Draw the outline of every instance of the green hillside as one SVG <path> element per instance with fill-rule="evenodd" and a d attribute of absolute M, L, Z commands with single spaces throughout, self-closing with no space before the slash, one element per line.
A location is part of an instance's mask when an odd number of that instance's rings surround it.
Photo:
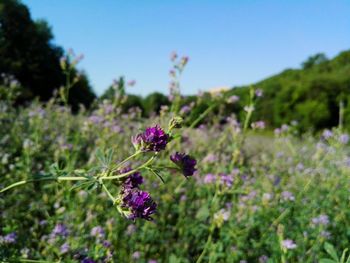
<path fill-rule="evenodd" d="M 311 57 L 303 63 L 302 69 L 289 69 L 285 70 L 281 73 L 268 78 L 253 85 L 254 87 L 262 89 L 264 93 L 264 97 L 258 104 L 256 108 L 255 118 L 264 120 L 273 126 L 278 126 L 284 123 L 288 123 L 294 120 L 298 121 L 302 129 L 310 128 L 319 129 L 338 125 L 339 119 L 339 106 L 342 101 L 345 107 L 344 116 L 344 121 L 346 126 L 350 127 L 350 51 L 344 51 L 334 58 L 329 60 L 321 53 Z M 235 87 L 229 92 L 240 96 L 240 103 L 242 107 L 247 99 L 248 91 L 249 87 Z"/>

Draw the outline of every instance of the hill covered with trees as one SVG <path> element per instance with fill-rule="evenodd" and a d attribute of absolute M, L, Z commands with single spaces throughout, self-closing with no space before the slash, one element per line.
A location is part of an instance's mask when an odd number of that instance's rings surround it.
<path fill-rule="evenodd" d="M 317 54 L 311 57 L 302 63 L 302 69 L 288 69 L 278 74 L 263 80 L 253 85 L 255 87 L 263 90 L 264 98 L 258 102 L 256 109 L 255 118 L 267 121 L 270 125 L 275 127 L 285 123 L 289 123 L 294 120 L 298 121 L 299 125 L 302 129 L 313 128 L 317 130 L 323 128 L 335 126 L 339 124 L 339 113 L 343 111 L 345 125 L 350 128 L 350 51 L 344 51 L 332 59 L 327 59 L 324 54 Z M 234 87 L 229 93 L 237 95 L 241 98 L 240 104 L 242 107 L 247 100 L 248 91 L 249 87 Z"/>

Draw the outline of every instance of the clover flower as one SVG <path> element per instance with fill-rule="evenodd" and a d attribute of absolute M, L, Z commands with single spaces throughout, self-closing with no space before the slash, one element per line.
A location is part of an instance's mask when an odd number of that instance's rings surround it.
<path fill-rule="evenodd" d="M 261 89 L 256 89 L 255 91 L 255 95 L 258 97 L 262 97 L 263 95 L 263 90 Z"/>
<path fill-rule="evenodd" d="M 313 218 L 312 218 L 311 222 L 315 225 L 328 225 L 330 221 L 329 222 L 329 218 L 328 215 L 322 214 L 317 217 Z"/>
<path fill-rule="evenodd" d="M 265 129 L 266 126 L 264 121 L 258 121 L 253 123 L 252 122 L 251 127 L 254 129 Z"/>
<path fill-rule="evenodd" d="M 339 137 L 339 142 L 342 144 L 347 144 L 349 141 L 349 135 L 347 134 L 341 134 Z"/>
<path fill-rule="evenodd" d="M 331 131 L 327 129 L 325 129 L 322 134 L 322 135 L 324 139 L 328 139 L 333 136 L 333 135 L 332 131 Z"/>
<path fill-rule="evenodd" d="M 146 152 L 153 152 L 151 151 L 158 152 L 164 150 L 169 140 L 169 136 L 165 133 L 163 129 L 156 125 L 157 126 L 147 128 L 143 133 L 139 134 L 132 138 L 132 142 L 134 146 L 137 150 L 140 150 Z"/>
<path fill-rule="evenodd" d="M 284 247 L 286 249 L 294 249 L 298 246 L 294 243 L 294 241 L 290 239 L 285 239 L 287 240 L 283 240 L 282 243 L 282 247 Z"/>
<path fill-rule="evenodd" d="M 67 227 L 64 224 L 60 223 L 58 225 L 57 223 L 51 233 L 51 237 L 54 238 L 58 236 L 67 237 L 69 235 L 69 231 Z"/>
<path fill-rule="evenodd" d="M 139 259 L 140 257 L 141 256 L 139 251 L 135 251 L 132 255 L 132 258 L 135 259 Z"/>
<path fill-rule="evenodd" d="M 287 191 L 283 191 L 281 194 L 281 196 L 284 202 L 285 201 L 295 201 L 295 197 L 294 196 L 291 192 Z"/>
<path fill-rule="evenodd" d="M 94 237 L 99 238 L 103 238 L 105 235 L 105 233 L 102 227 L 100 226 L 95 226 L 97 227 L 93 227 L 90 233 L 91 236 Z"/>
<path fill-rule="evenodd" d="M 143 177 L 142 177 L 140 172 L 136 172 L 128 176 L 124 182 L 123 186 L 124 188 L 128 188 L 130 189 L 139 187 L 144 181 Z M 121 170 L 120 171 L 121 174 L 126 173 L 132 170 L 130 167 L 127 167 Z"/>
<path fill-rule="evenodd" d="M 206 174 L 204 177 L 203 182 L 206 184 L 210 184 L 215 182 L 216 180 L 216 176 L 214 174 L 208 173 L 210 174 Z"/>
<path fill-rule="evenodd" d="M 110 241 L 106 240 L 105 239 L 102 243 L 103 246 L 107 248 L 111 247 L 111 245 L 112 245 Z"/>
<path fill-rule="evenodd" d="M 148 192 L 143 191 L 137 188 L 133 188 L 135 189 L 128 189 L 124 192 L 122 200 L 122 207 L 125 208 L 129 209 L 129 214 L 126 216 L 130 219 L 142 218 L 148 220 L 152 220 L 151 215 L 155 213 L 156 211 L 157 205 L 153 200 Z"/>
<path fill-rule="evenodd" d="M 267 263 L 269 259 L 268 256 L 264 255 L 263 255 L 259 257 L 259 263 Z"/>
<path fill-rule="evenodd" d="M 70 249 L 70 247 L 68 243 L 67 242 L 63 244 L 60 248 L 60 252 L 63 254 L 67 253 Z"/>
<path fill-rule="evenodd" d="M 230 96 L 227 100 L 227 103 L 232 104 L 233 104 L 239 101 L 239 97 L 235 95 Z"/>
<path fill-rule="evenodd" d="M 2 238 L 3 243 L 10 244 L 15 243 L 17 239 L 17 234 L 15 232 L 11 232 L 13 233 L 10 233 L 6 235 Z"/>
<path fill-rule="evenodd" d="M 220 174 L 220 176 L 221 184 L 222 184 L 228 187 L 232 187 L 234 179 L 234 177 L 232 175 L 228 174 Z"/>
<path fill-rule="evenodd" d="M 192 176 L 196 170 L 195 165 L 196 167 L 196 160 L 190 156 L 184 153 L 182 153 L 176 152 L 176 153 L 170 156 L 170 160 L 176 164 L 182 171 L 185 177 Z"/>

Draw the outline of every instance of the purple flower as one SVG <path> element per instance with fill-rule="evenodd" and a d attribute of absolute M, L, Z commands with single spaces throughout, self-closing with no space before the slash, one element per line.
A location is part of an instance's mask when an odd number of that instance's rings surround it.
<path fill-rule="evenodd" d="M 174 51 L 173 51 L 170 56 L 171 61 L 175 61 L 176 60 L 178 56 L 176 52 Z"/>
<path fill-rule="evenodd" d="M 252 122 L 251 127 L 254 129 L 265 129 L 265 122 L 263 121 L 258 121 L 253 123 Z"/>
<path fill-rule="evenodd" d="M 127 189 L 124 193 L 122 201 L 123 201 L 122 207 L 127 208 L 130 210 L 130 214 L 128 216 L 129 220 L 130 219 L 142 218 L 148 220 L 152 220 L 151 215 L 155 213 L 156 211 L 157 205 L 153 200 L 148 192 L 142 191 L 136 188 L 128 190 Z"/>
<path fill-rule="evenodd" d="M 60 248 L 60 252 L 63 254 L 67 253 L 70 249 L 70 247 L 68 243 L 67 242 L 63 244 Z"/>
<path fill-rule="evenodd" d="M 93 123 L 94 124 L 101 124 L 104 120 L 105 119 L 101 116 L 93 115 L 88 118 L 89 122 Z"/>
<path fill-rule="evenodd" d="M 108 248 L 111 247 L 112 244 L 110 244 L 112 243 L 107 240 L 104 240 L 102 243 L 104 247 Z"/>
<path fill-rule="evenodd" d="M 224 185 L 226 185 L 228 187 L 232 187 L 234 179 L 234 177 L 232 175 L 228 174 L 229 175 L 224 174 L 220 174 L 221 183 Z"/>
<path fill-rule="evenodd" d="M 281 194 L 282 199 L 285 201 L 294 201 L 295 199 L 294 195 L 290 192 L 288 191 L 283 191 Z"/>
<path fill-rule="evenodd" d="M 258 97 L 262 97 L 263 96 L 263 92 L 262 89 L 256 89 L 255 91 L 255 95 Z"/>
<path fill-rule="evenodd" d="M 93 227 L 90 233 L 91 236 L 94 237 L 99 238 L 103 238 L 105 235 L 105 233 L 102 227 L 100 226 L 95 226 L 97 227 Z"/>
<path fill-rule="evenodd" d="M 151 259 L 147 262 L 150 263 L 157 263 L 159 261 L 152 259 Z"/>
<path fill-rule="evenodd" d="M 203 182 L 206 184 L 210 184 L 216 181 L 216 176 L 213 174 L 208 174 L 204 176 Z"/>
<path fill-rule="evenodd" d="M 290 239 L 285 239 L 287 240 L 283 240 L 282 243 L 282 247 L 284 247 L 286 249 L 294 249 L 298 246 L 294 243 L 294 241 Z"/>
<path fill-rule="evenodd" d="M 323 131 L 322 136 L 325 138 L 323 139 L 328 139 L 333 136 L 333 135 L 332 131 L 331 131 L 327 129 Z"/>
<path fill-rule="evenodd" d="M 339 137 L 339 142 L 343 144 L 347 144 L 349 141 L 349 135 L 347 134 L 341 134 Z"/>
<path fill-rule="evenodd" d="M 263 255 L 259 257 L 259 263 L 265 263 L 269 260 L 268 256 L 264 255 Z"/>
<path fill-rule="evenodd" d="M 331 233 L 327 231 L 324 230 L 320 232 L 320 236 L 324 237 L 325 239 L 329 239 L 331 237 Z"/>
<path fill-rule="evenodd" d="M 156 125 L 157 126 L 147 128 L 144 133 L 139 134 L 132 138 L 132 142 L 136 149 L 147 152 L 152 152 L 150 151 L 158 152 L 165 149 L 169 139 L 169 136 L 165 133 L 163 129 Z"/>
<path fill-rule="evenodd" d="M 17 238 L 17 234 L 15 232 L 11 232 L 13 233 L 10 233 L 4 236 L 3 238 L 3 242 L 7 244 L 11 244 L 16 242 Z"/>
<path fill-rule="evenodd" d="M 180 114 L 183 115 L 184 115 L 190 112 L 191 111 L 191 107 L 187 105 L 184 105 L 180 110 Z"/>
<path fill-rule="evenodd" d="M 329 219 L 328 215 L 322 214 L 318 216 L 319 217 L 312 218 L 311 222 L 315 225 L 328 225 L 329 223 Z"/>
<path fill-rule="evenodd" d="M 127 85 L 132 87 L 133 86 L 137 83 L 136 82 L 135 80 L 131 80 L 127 82 Z"/>
<path fill-rule="evenodd" d="M 192 176 L 196 170 L 195 165 L 196 167 L 196 160 L 190 156 L 184 153 L 182 153 L 176 152 L 176 153 L 170 156 L 171 161 L 175 163 L 182 171 L 185 177 Z"/>
<path fill-rule="evenodd" d="M 232 104 L 238 101 L 239 101 L 239 97 L 235 95 L 230 96 L 227 100 L 227 103 Z"/>
<path fill-rule="evenodd" d="M 219 220 L 217 219 L 222 219 L 223 221 L 227 221 L 229 218 L 231 214 L 231 213 L 230 209 L 222 209 L 220 210 L 216 213 L 214 215 L 214 219 Z"/>
<path fill-rule="evenodd" d="M 132 258 L 135 259 L 139 259 L 140 257 L 140 252 L 139 251 L 135 251 L 132 255 Z"/>
<path fill-rule="evenodd" d="M 96 263 L 94 260 L 89 258 L 86 258 L 82 260 L 81 263 Z"/>
<path fill-rule="evenodd" d="M 136 171 L 136 172 L 128 176 L 124 182 L 123 187 L 126 188 L 130 188 L 130 189 L 139 187 L 144 181 L 143 177 L 141 176 L 140 172 Z M 126 167 L 126 168 L 119 170 L 120 174 L 126 173 L 132 170 L 130 167 Z"/>
<path fill-rule="evenodd" d="M 57 223 L 51 233 L 51 237 L 53 237 L 53 238 L 58 236 L 67 237 L 69 234 L 69 232 L 67 228 L 64 224 L 60 223 L 58 225 Z"/>
<path fill-rule="evenodd" d="M 274 134 L 277 136 L 281 134 L 282 130 L 280 128 L 276 128 L 275 130 L 274 128 Z"/>

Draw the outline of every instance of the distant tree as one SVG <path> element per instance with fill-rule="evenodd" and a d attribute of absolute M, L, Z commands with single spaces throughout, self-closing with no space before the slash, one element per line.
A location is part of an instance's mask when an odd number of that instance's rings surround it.
<path fill-rule="evenodd" d="M 160 110 L 162 105 L 169 105 L 170 103 L 168 97 L 162 94 L 162 93 L 155 92 L 150 94 L 143 100 L 143 106 L 147 115 L 149 116 L 152 113 L 159 113 Z"/>
<path fill-rule="evenodd" d="M 53 37 L 51 29 L 44 20 L 32 21 L 28 8 L 18 0 L 1 0 L 0 7 L 0 75 L 9 75 L 14 76 L 25 90 L 23 100 L 26 100 L 38 97 L 43 100 L 49 99 L 52 95 L 54 91 L 64 84 L 65 77 L 60 67 L 59 59 L 65 54 L 61 48 L 52 44 L 51 41 Z M 83 78 L 80 83 L 76 85 L 75 90 L 80 87 L 79 93 L 81 94 L 80 99 L 76 98 L 72 98 L 72 102 L 88 105 L 92 102 L 93 97 L 95 96 L 88 84 L 87 78 Z M 4 81 L 0 77 L 0 82 Z"/>
<path fill-rule="evenodd" d="M 302 67 L 303 69 L 307 69 L 311 68 L 315 65 L 318 65 L 324 62 L 328 61 L 328 59 L 324 53 L 318 53 L 314 55 L 309 57 L 307 60 L 302 63 Z"/>

